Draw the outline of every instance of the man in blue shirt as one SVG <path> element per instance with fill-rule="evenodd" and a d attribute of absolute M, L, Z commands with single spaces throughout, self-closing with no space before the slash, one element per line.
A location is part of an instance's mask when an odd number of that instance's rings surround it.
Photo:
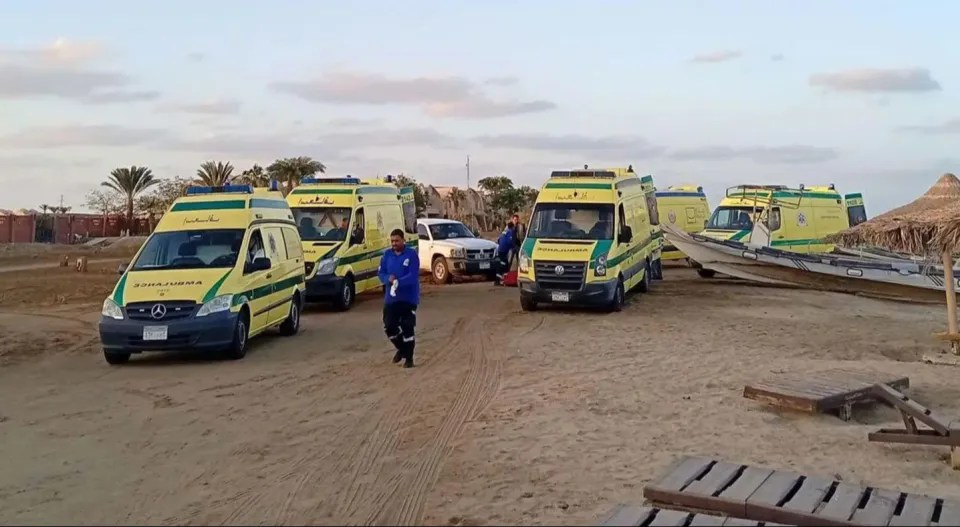
<path fill-rule="evenodd" d="M 394 364 L 404 360 L 404 368 L 414 367 L 413 357 L 415 344 L 416 310 L 419 303 L 420 292 L 419 275 L 419 259 L 417 250 L 406 247 L 404 232 L 400 229 L 396 229 L 391 232 L 390 238 L 391 248 L 384 252 L 381 260 L 378 274 L 385 291 L 385 301 L 383 313 L 383 321 L 386 334 L 397 350 L 393 358 Z"/>
<path fill-rule="evenodd" d="M 498 239 L 497 257 L 498 263 L 498 269 L 496 274 L 495 285 L 500 285 L 505 273 L 509 271 L 509 254 L 514 246 L 514 224 L 510 221 L 504 230 L 500 235 Z"/>

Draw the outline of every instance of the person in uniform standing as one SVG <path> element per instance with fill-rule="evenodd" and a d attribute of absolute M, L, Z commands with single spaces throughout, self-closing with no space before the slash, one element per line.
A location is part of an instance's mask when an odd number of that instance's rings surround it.
<path fill-rule="evenodd" d="M 381 259 L 378 275 L 381 282 L 384 286 L 385 296 L 383 314 L 383 322 L 386 335 L 397 350 L 392 361 L 397 364 L 403 359 L 405 368 L 415 367 L 413 358 L 415 346 L 416 312 L 420 297 L 419 270 L 419 260 L 417 251 L 406 246 L 404 231 L 396 228 L 390 235 L 390 248 L 385 251 Z"/>

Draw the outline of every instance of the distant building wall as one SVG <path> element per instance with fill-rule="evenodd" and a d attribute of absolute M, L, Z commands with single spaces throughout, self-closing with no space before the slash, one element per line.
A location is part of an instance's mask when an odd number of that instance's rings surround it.
<path fill-rule="evenodd" d="M 54 227 L 55 243 L 66 244 L 73 243 L 79 238 L 120 237 L 127 230 L 125 218 L 120 215 L 108 215 L 75 213 L 59 215 L 46 214 L 48 233 L 50 225 Z M 32 243 L 37 241 L 37 228 L 42 215 L 38 214 L 6 214 L 0 211 L 0 244 L 11 243 Z M 135 217 L 129 234 L 141 236 L 149 235 L 156 226 L 158 219 L 151 215 Z"/>

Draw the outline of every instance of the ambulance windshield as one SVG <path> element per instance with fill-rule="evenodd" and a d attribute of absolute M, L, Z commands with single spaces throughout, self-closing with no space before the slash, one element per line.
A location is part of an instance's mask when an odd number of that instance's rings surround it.
<path fill-rule="evenodd" d="M 614 222 L 614 208 L 612 204 L 583 204 L 541 203 L 536 206 L 530 222 L 528 236 L 535 238 L 573 239 L 596 240 L 613 240 Z"/>
<path fill-rule="evenodd" d="M 209 230 L 198 230 L 163 232 L 156 232 L 150 236 L 139 256 L 132 266 L 132 270 L 137 271 L 168 269 L 230 268 L 236 264 L 245 233 L 244 229 L 211 229 Z"/>
<path fill-rule="evenodd" d="M 753 222 L 751 218 L 753 207 L 730 207 L 720 206 L 715 210 L 708 223 L 707 230 L 751 230 L 753 227 Z"/>
<path fill-rule="evenodd" d="M 293 207 L 292 211 L 299 230 L 300 236 L 303 241 L 342 241 L 346 240 L 351 213 L 351 208 L 333 207 Z"/>

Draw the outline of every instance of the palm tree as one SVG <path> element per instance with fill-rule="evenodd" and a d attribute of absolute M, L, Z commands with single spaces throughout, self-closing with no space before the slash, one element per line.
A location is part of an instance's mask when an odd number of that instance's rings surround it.
<path fill-rule="evenodd" d="M 201 183 L 208 186 L 221 187 L 230 183 L 234 168 L 228 161 L 227 163 L 210 161 L 205 161 L 197 172 L 197 176 Z"/>
<path fill-rule="evenodd" d="M 273 178 L 286 184 L 286 194 L 290 193 L 294 187 L 298 185 L 303 178 L 312 176 L 318 173 L 325 173 L 326 168 L 324 164 L 309 157 L 297 157 L 291 158 L 278 159 L 267 168 L 267 173 Z"/>
<path fill-rule="evenodd" d="M 251 185 L 255 187 L 267 187 L 269 184 L 269 176 L 264 169 L 258 164 L 254 164 L 251 168 L 244 170 L 238 178 L 242 183 Z"/>
<path fill-rule="evenodd" d="M 125 196 L 126 200 L 126 223 L 128 231 L 132 227 L 134 214 L 134 205 L 136 197 L 147 189 L 158 183 L 149 168 L 145 167 L 132 166 L 129 168 L 118 168 L 113 170 L 110 174 L 110 178 L 100 184 L 115 191 Z"/>

